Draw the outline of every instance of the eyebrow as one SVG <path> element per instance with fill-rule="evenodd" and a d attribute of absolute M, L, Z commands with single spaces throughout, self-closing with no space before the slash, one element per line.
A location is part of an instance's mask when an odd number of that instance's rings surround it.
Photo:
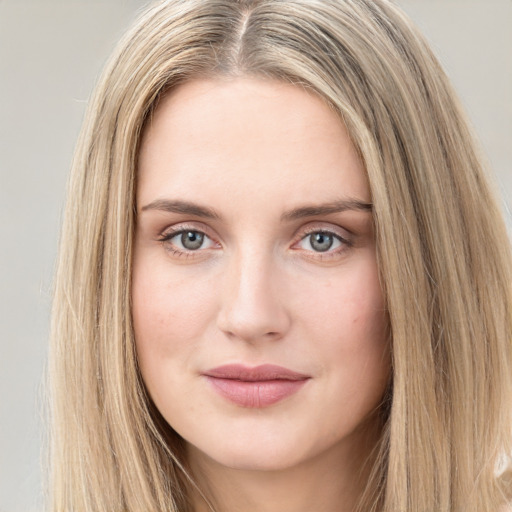
<path fill-rule="evenodd" d="M 158 199 L 142 207 L 141 211 L 155 210 L 166 211 L 164 212 L 186 214 L 212 219 L 219 219 L 220 215 L 213 209 L 189 202 L 178 200 Z"/>
<path fill-rule="evenodd" d="M 369 203 L 355 199 L 345 199 L 318 205 L 308 205 L 296 208 L 284 213 L 281 217 L 281 221 L 288 221 L 321 215 L 325 215 L 344 212 L 348 210 L 365 211 L 372 211 L 373 205 Z M 191 202 L 179 200 L 158 199 L 142 207 L 140 211 L 157 210 L 172 213 L 186 214 L 211 219 L 219 219 L 222 217 L 213 209 L 196 204 Z"/>
<path fill-rule="evenodd" d="M 281 220 L 288 221 L 293 220 L 297 220 L 302 218 L 339 213 L 350 210 L 371 212 L 373 208 L 373 204 L 355 199 L 344 199 L 320 205 L 308 205 L 296 208 L 288 212 L 286 212 L 281 216 Z"/>

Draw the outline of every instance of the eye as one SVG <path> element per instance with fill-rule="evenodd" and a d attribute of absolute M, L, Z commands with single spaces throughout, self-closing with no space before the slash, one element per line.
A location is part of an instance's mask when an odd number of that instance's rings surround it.
<path fill-rule="evenodd" d="M 325 252 L 332 248 L 333 244 L 334 245 L 337 241 L 339 245 L 339 240 L 336 239 L 333 234 L 322 232 L 318 232 L 308 235 L 305 240 L 314 251 L 319 252 Z"/>
<path fill-rule="evenodd" d="M 164 243 L 168 250 L 176 254 L 180 254 L 198 251 L 215 247 L 216 243 L 202 231 L 190 229 L 181 229 L 179 230 L 174 230 L 163 235 L 159 240 Z"/>
<path fill-rule="evenodd" d="M 197 231 L 184 231 L 174 236 L 171 240 L 176 245 L 181 245 L 180 249 L 181 248 L 194 251 L 200 249 L 203 244 L 205 240 L 205 234 Z"/>
<path fill-rule="evenodd" d="M 321 230 L 316 230 L 307 234 L 295 245 L 300 249 L 320 253 L 335 253 L 343 250 L 343 248 L 350 245 L 349 241 L 336 234 L 329 231 Z"/>

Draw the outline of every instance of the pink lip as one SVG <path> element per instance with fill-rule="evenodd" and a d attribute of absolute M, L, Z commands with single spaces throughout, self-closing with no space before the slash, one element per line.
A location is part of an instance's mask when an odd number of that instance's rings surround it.
<path fill-rule="evenodd" d="M 243 407 L 252 408 L 261 408 L 272 405 L 297 392 L 306 382 L 311 377 L 282 367 L 268 364 L 255 367 L 248 367 L 236 364 L 217 367 L 203 373 L 216 392 L 232 402 Z"/>

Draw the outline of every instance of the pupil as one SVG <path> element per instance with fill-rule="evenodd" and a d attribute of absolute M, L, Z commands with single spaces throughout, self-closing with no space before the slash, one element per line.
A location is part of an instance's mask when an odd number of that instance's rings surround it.
<path fill-rule="evenodd" d="M 318 252 L 324 252 L 331 248 L 333 244 L 333 236 L 325 233 L 315 233 L 310 236 L 310 243 L 313 249 Z"/>
<path fill-rule="evenodd" d="M 202 233 L 191 231 L 185 232 L 181 235 L 181 242 L 184 247 L 189 250 L 195 250 L 200 248 L 203 242 L 204 236 Z"/>

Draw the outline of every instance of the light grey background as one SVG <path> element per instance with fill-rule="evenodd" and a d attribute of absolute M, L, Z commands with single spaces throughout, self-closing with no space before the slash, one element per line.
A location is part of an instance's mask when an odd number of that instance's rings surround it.
<path fill-rule="evenodd" d="M 145 2 L 138 0 L 61 0 L 0 0 L 0 331 L 0 512 L 28 512 L 42 509 L 39 454 L 43 432 L 41 418 L 41 383 L 46 354 L 51 282 L 66 180 L 74 144 L 89 94 L 104 62 L 116 41 Z M 428 37 L 462 97 L 488 158 L 497 175 L 497 182 L 505 202 L 512 203 L 512 0 L 398 0 Z"/>

